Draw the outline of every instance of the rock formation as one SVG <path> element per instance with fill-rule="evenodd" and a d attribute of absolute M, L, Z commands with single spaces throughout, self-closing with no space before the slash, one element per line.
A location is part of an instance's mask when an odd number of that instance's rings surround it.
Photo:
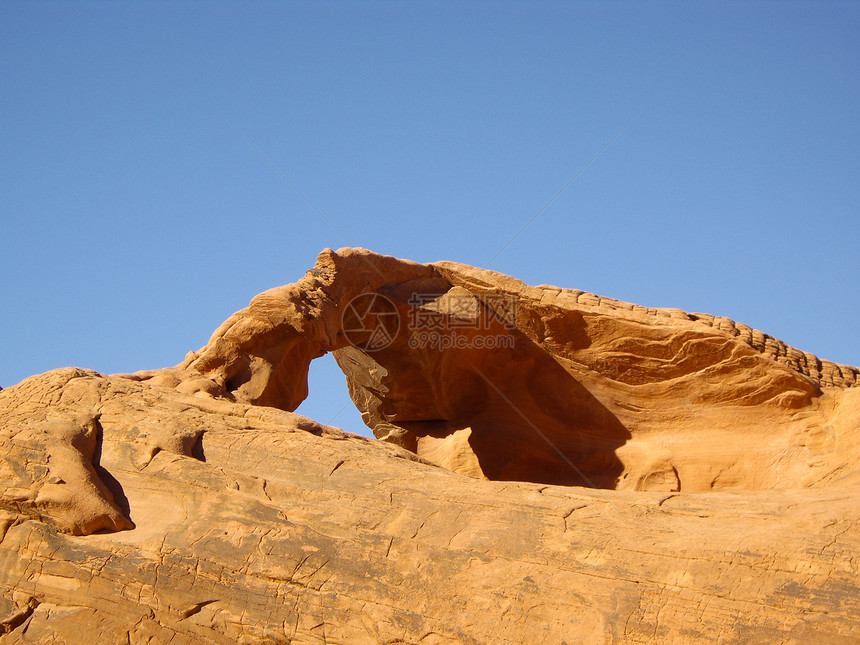
<path fill-rule="evenodd" d="M 324 251 L 304 279 L 261 294 L 217 329 L 208 343 L 174 368 L 110 376 L 75 368 L 52 371 L 0 391 L 0 639 L 12 642 L 557 643 L 860 642 L 860 504 L 860 370 L 823 361 L 729 319 L 638 306 L 556 286 L 531 287 L 501 274 L 448 262 L 423 265 L 355 249 Z M 307 366 L 324 352 L 333 352 L 364 420 L 381 442 L 351 435 L 292 413 L 307 395 Z"/>

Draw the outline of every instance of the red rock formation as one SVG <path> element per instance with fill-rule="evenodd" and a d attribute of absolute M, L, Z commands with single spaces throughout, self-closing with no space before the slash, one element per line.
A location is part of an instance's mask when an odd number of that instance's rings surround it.
<path fill-rule="evenodd" d="M 852 468 L 856 445 L 853 430 L 829 419 L 846 388 L 857 384 L 858 369 L 826 362 L 728 319 L 667 309 L 649 309 L 580 292 L 550 287 L 531 287 L 501 274 L 448 262 L 421 265 L 354 249 L 322 252 L 314 269 L 296 284 L 267 291 L 220 327 L 206 346 L 181 366 L 185 373 L 199 373 L 202 386 L 240 401 L 294 410 L 305 397 L 309 362 L 331 350 L 345 373 L 352 398 L 377 437 L 394 442 L 452 470 L 488 478 L 607 488 L 699 491 L 726 488 L 752 489 L 817 485 Z M 349 302 L 362 294 L 380 294 L 398 313 L 400 328 L 389 343 L 375 351 L 359 350 L 341 327 Z M 801 448 L 830 434 L 843 447 L 811 461 Z"/>
<path fill-rule="evenodd" d="M 174 368 L 113 377 L 71 368 L 32 377 L 0 394 L 0 638 L 12 642 L 368 642 L 620 642 L 763 642 L 846 643 L 860 641 L 859 391 L 856 368 L 830 364 L 724 318 L 645 308 L 554 287 L 531 287 L 499 274 L 450 263 L 420 265 L 359 250 L 322 253 L 316 266 L 298 283 L 263 293 L 218 329 L 207 345 Z M 334 352 L 364 419 L 384 441 L 366 440 L 291 413 L 306 395 L 307 365 L 324 351 Z"/>

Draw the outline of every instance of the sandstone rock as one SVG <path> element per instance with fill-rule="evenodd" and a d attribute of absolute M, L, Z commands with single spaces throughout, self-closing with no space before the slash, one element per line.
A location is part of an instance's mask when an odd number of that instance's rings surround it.
<path fill-rule="evenodd" d="M 846 388 L 857 384 L 858 369 L 820 360 L 728 319 L 667 309 L 646 310 L 627 303 L 554 287 L 531 287 L 501 274 L 448 262 L 426 266 L 352 249 L 322 252 L 315 268 L 296 284 L 264 292 L 219 328 L 206 347 L 185 360 L 183 373 L 236 400 L 294 410 L 305 397 L 308 365 L 320 354 L 331 350 L 345 373 L 352 398 L 373 432 L 455 471 L 496 479 L 620 489 L 656 488 L 689 492 L 728 488 L 754 489 L 816 485 L 856 469 L 857 437 L 849 414 L 844 423 L 831 420 Z M 352 299 L 365 293 L 382 294 L 399 315 L 402 331 L 375 352 L 353 347 L 340 322 Z M 838 438 L 836 448 L 810 459 L 808 444 L 823 433 Z M 421 304 L 410 302 L 419 293 Z"/>
<path fill-rule="evenodd" d="M 324 253 L 300 282 L 263 293 L 219 328 L 207 345 L 174 368 L 114 376 L 73 368 L 49 372 L 0 391 L 0 639 L 16 642 L 550 643 L 741 642 L 851 643 L 860 641 L 859 509 L 860 399 L 856 368 L 830 364 L 727 319 L 672 310 L 651 310 L 577 291 L 526 285 L 500 274 L 451 263 L 421 265 L 352 249 Z M 291 413 L 306 395 L 307 364 L 325 351 L 334 352 L 364 419 L 385 442 L 354 436 Z M 363 294 L 378 294 L 352 313 L 367 329 L 342 324 L 351 300 Z"/>

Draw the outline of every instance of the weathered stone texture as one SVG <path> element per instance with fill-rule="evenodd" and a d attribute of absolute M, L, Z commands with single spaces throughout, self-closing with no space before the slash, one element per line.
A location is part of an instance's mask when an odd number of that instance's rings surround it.
<path fill-rule="evenodd" d="M 860 643 L 860 445 L 860 397 L 855 368 L 827 363 L 732 321 L 674 310 L 652 310 L 558 287 L 529 287 L 507 276 L 451 263 L 422 265 L 350 249 L 322 253 L 316 267 L 297 283 L 263 293 L 218 329 L 208 344 L 175 368 L 112 377 L 73 367 L 33 377 L 0 392 L 0 638 L 3 642 L 252 643 Z M 306 394 L 307 364 L 324 351 L 334 351 L 357 405 L 382 442 L 351 435 L 292 413 Z M 392 344 L 371 353 L 351 346 L 339 323 L 348 301 L 364 292 L 383 294 L 395 304 L 403 324 Z M 421 305 L 448 321 L 442 333 L 512 335 L 515 344 L 505 348 L 410 347 L 407 326 L 412 293 L 434 296 Z M 492 296 L 514 295 L 516 318 Z M 462 322 L 470 316 L 489 319 L 478 331 Z"/>

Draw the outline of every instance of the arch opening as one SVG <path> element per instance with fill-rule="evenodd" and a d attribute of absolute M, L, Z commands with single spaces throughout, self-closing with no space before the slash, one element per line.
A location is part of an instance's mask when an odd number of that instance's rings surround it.
<path fill-rule="evenodd" d="M 372 431 L 363 423 L 361 415 L 349 395 L 346 378 L 330 352 L 322 356 L 311 361 L 308 374 L 308 396 L 298 407 L 295 412 L 325 424 L 335 426 L 349 432 L 374 439 Z"/>

